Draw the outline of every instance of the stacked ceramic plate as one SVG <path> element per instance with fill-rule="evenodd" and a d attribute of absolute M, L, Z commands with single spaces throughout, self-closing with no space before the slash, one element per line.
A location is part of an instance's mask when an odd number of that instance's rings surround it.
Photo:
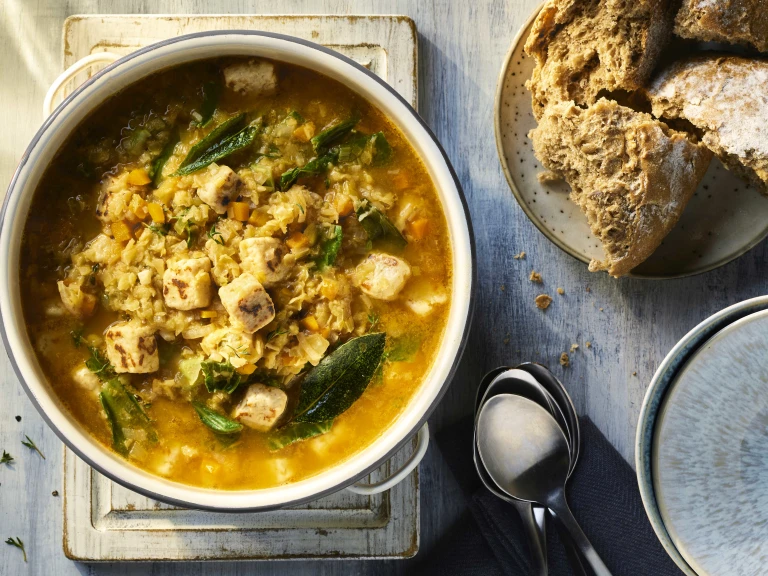
<path fill-rule="evenodd" d="M 647 513 L 658 536 L 667 551 L 685 573 L 694 576 L 747 576 L 765 574 L 768 569 L 768 295 L 734 305 L 712 316 L 694 328 L 670 352 L 656 373 L 643 403 L 636 441 L 636 463 L 639 485 Z"/>

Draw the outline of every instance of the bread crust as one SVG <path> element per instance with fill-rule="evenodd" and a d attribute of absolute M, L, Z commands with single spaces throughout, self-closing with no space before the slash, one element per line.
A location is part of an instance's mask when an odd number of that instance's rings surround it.
<path fill-rule="evenodd" d="M 688 135 L 671 130 L 668 126 L 650 116 L 602 98 L 584 110 L 571 101 L 550 105 L 545 109 L 538 126 L 530 132 L 534 150 L 544 167 L 562 176 L 572 186 L 571 198 L 586 214 L 593 233 L 602 242 L 607 258 L 602 261 L 592 260 L 590 271 L 605 270 L 614 277 L 625 275 L 649 257 L 677 222 L 685 206 L 706 172 L 711 156 L 710 152 L 690 139 Z"/>
<path fill-rule="evenodd" d="M 750 45 L 762 52 L 768 52 L 768 4 L 763 0 L 684 0 L 675 20 L 674 31 L 680 37 L 697 40 Z"/>
<path fill-rule="evenodd" d="M 768 83 L 768 60 L 751 59 L 734 56 L 698 56 L 675 63 L 655 78 L 646 91 L 655 116 L 668 119 L 684 118 L 702 132 L 702 143 L 718 156 L 725 165 L 757 187 L 763 194 L 768 195 L 768 100 L 764 92 Z"/>
<path fill-rule="evenodd" d="M 537 119 L 541 117 L 547 105 L 570 100 L 582 105 L 595 103 L 601 91 L 633 91 L 642 87 L 650 76 L 661 52 L 671 34 L 673 11 L 668 0 L 547 0 L 534 23 L 525 45 L 525 52 L 537 61 L 531 78 L 526 84 L 531 92 L 534 114 Z"/>

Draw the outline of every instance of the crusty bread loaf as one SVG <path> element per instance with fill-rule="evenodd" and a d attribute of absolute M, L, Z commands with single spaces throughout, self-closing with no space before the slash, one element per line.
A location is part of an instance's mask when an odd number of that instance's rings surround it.
<path fill-rule="evenodd" d="M 674 31 L 678 36 L 696 40 L 748 44 L 763 52 L 768 52 L 768 2 L 764 0 L 684 0 L 675 20 Z"/>
<path fill-rule="evenodd" d="M 652 82 L 647 91 L 654 115 L 668 119 L 683 118 L 703 132 L 702 142 L 720 158 L 726 166 L 752 183 L 764 194 L 768 195 L 768 69 L 768 61 L 731 56 L 699 56 L 676 63 L 663 72 Z"/>
<path fill-rule="evenodd" d="M 534 150 L 544 167 L 562 176 L 572 186 L 571 198 L 586 214 L 593 233 L 602 242 L 606 255 L 606 261 L 591 261 L 590 271 L 603 270 L 616 277 L 626 274 L 651 255 L 678 220 L 685 206 L 705 173 L 711 157 L 710 151 L 692 141 L 690 136 L 672 130 L 650 116 L 601 98 L 597 103 L 585 109 L 568 102 L 547 106 L 537 128 L 530 132 Z"/>
<path fill-rule="evenodd" d="M 536 66 L 527 86 L 532 93 L 534 115 L 539 119 L 548 104 L 572 100 L 581 105 L 594 103 L 600 91 L 637 90 L 647 81 L 671 32 L 673 12 L 667 0 L 547 0 L 533 25 L 525 46 L 526 53 L 536 59 Z"/>

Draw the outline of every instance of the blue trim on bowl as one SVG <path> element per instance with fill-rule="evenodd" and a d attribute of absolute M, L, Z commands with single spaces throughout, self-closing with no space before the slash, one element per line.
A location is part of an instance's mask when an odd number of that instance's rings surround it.
<path fill-rule="evenodd" d="M 133 485 L 108 472 L 87 457 L 65 437 L 43 410 L 25 381 L 12 354 L 4 321 L 0 311 L 0 335 L 14 371 L 25 392 L 46 423 L 68 447 L 93 468 L 113 481 L 147 497 L 177 506 L 219 512 L 253 512 L 274 510 L 313 501 L 340 490 L 360 480 L 379 467 L 401 449 L 426 422 L 437 406 L 446 392 L 455 375 L 467 344 L 475 309 L 477 281 L 476 247 L 469 209 L 460 181 L 444 149 L 431 129 L 411 105 L 387 83 L 367 69 L 346 56 L 318 44 L 292 36 L 261 31 L 243 30 L 223 30 L 189 34 L 161 41 L 138 50 L 112 63 L 82 84 L 57 107 L 37 132 L 22 156 L 7 190 L 0 215 L 0 234 L 5 224 L 6 214 L 11 198 L 16 195 L 15 189 L 21 171 L 28 161 L 32 152 L 56 117 L 63 113 L 68 104 L 88 87 L 97 82 L 106 74 L 137 57 L 162 47 L 201 37 L 238 35 L 267 37 L 302 45 L 319 51 L 346 63 L 375 81 L 402 103 L 435 144 L 441 154 L 454 182 L 464 213 L 469 237 L 471 269 L 470 275 L 469 302 L 464 329 L 457 353 L 446 379 L 429 408 L 424 413 L 416 426 L 381 459 L 354 477 L 309 497 L 297 499 L 274 506 L 242 508 L 226 508 L 203 506 L 158 494 Z"/>
<path fill-rule="evenodd" d="M 690 576 L 697 576 L 696 572 L 689 566 L 675 546 L 663 522 L 656 499 L 653 483 L 653 441 L 658 413 L 664 399 L 680 369 L 697 350 L 714 335 L 727 326 L 745 317 L 768 308 L 768 296 L 761 296 L 732 305 L 705 319 L 685 335 L 667 355 L 656 372 L 646 393 L 638 421 L 635 448 L 635 459 L 638 483 L 645 509 L 654 530 L 662 545 L 670 556 L 683 571 Z"/>

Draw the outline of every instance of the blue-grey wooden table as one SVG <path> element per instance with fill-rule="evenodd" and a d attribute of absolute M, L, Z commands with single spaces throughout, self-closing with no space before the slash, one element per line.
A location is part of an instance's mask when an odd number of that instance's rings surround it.
<path fill-rule="evenodd" d="M 0 187 L 6 188 L 20 155 L 42 120 L 41 105 L 46 88 L 62 69 L 61 29 L 66 16 L 83 13 L 209 13 L 406 14 L 415 21 L 419 34 L 419 110 L 441 140 L 461 180 L 469 204 L 477 245 L 479 282 L 474 324 L 466 354 L 453 384 L 429 423 L 435 433 L 471 412 L 475 387 L 484 372 L 498 365 L 533 360 L 548 364 L 563 379 L 581 414 L 588 414 L 628 461 L 632 462 L 635 427 L 645 389 L 663 356 L 684 333 L 707 316 L 728 305 L 766 292 L 766 243 L 731 264 L 701 276 L 671 281 L 615 280 L 588 272 L 585 265 L 560 252 L 528 221 L 510 193 L 498 162 L 493 133 L 493 102 L 498 72 L 513 36 L 539 0 L 454 1 L 444 0 L 385 0 L 379 1 L 317 0 L 269 2 L 213 0 L 0 0 Z M 19 551 L 0 542 L 0 575 L 9 576 L 25 574 L 66 576 L 80 574 L 136 575 L 205 574 L 388 574 L 414 572 L 414 561 L 175 564 L 77 564 L 66 559 L 62 551 L 62 501 L 51 493 L 62 488 L 62 445 L 34 410 L 9 366 L 4 352 L 0 352 L 0 447 L 17 456 L 14 466 L 0 466 L 0 540 L 17 535 L 26 543 L 30 563 L 23 564 Z M 421 556 L 451 529 L 462 511 L 461 493 L 438 450 L 432 447 L 421 466 Z M 48 458 L 43 461 L 21 445 L 24 433 L 35 439 Z M 533 298 L 544 290 L 555 298 L 547 312 L 536 309 Z M 575 343 L 580 346 L 565 369 L 557 359 Z M 541 273 L 545 285 L 534 284 L 527 279 L 532 269 Z M 523 250 L 528 256 L 522 261 L 511 257 Z M 566 291 L 561 297 L 555 293 L 558 286 Z"/>

